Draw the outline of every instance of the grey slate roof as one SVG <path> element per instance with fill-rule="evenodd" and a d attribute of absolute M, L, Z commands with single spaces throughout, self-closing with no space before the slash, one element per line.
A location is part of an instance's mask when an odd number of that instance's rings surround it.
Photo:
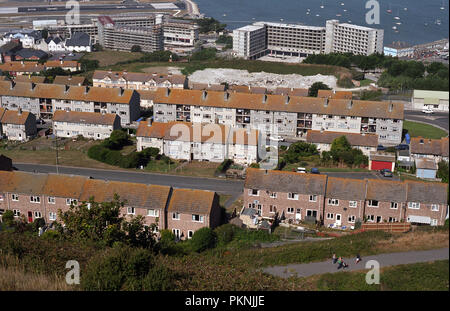
<path fill-rule="evenodd" d="M 345 178 L 330 177 L 328 178 L 326 194 L 328 198 L 332 198 L 344 200 L 364 200 L 365 196 L 366 185 L 366 181 L 364 180 Z"/>
<path fill-rule="evenodd" d="M 392 181 L 372 179 L 367 179 L 367 189 L 366 200 L 375 200 L 385 202 L 406 202 L 406 194 L 407 188 L 405 182 L 396 181 Z"/>
<path fill-rule="evenodd" d="M 25 59 L 28 59 L 34 57 L 43 58 L 49 55 L 45 52 L 41 50 L 37 50 L 28 48 L 24 48 L 16 52 L 16 55 L 21 57 Z"/>
<path fill-rule="evenodd" d="M 76 32 L 72 34 L 71 38 L 66 40 L 66 46 L 90 46 L 90 37 L 88 34 L 81 32 Z"/>
<path fill-rule="evenodd" d="M 447 190 L 448 184 L 440 183 L 425 182 L 409 181 L 409 180 L 405 182 L 407 186 L 407 202 L 416 202 L 428 204 L 447 204 Z"/>
<path fill-rule="evenodd" d="M 269 170 L 267 171 L 259 169 L 249 168 L 247 171 L 247 175 L 244 187 L 248 189 L 255 189 L 287 193 L 289 192 L 303 194 L 309 194 L 324 195 L 325 191 L 326 175 L 306 174 L 292 172 Z"/>

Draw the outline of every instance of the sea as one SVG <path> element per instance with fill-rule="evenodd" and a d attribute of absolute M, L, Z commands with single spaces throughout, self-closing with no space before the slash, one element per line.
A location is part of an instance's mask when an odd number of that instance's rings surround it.
<path fill-rule="evenodd" d="M 384 29 L 384 45 L 390 44 L 395 41 L 400 41 L 412 45 L 425 43 L 449 37 L 449 0 L 377 0 L 380 8 L 380 25 L 366 25 L 366 14 L 369 10 L 366 5 L 370 0 L 280 0 L 194 0 L 198 5 L 201 13 L 225 23 L 230 30 L 250 24 L 257 21 L 263 21 L 300 24 L 315 26 L 324 26 L 327 19 L 337 19 L 341 22 L 370 27 Z"/>

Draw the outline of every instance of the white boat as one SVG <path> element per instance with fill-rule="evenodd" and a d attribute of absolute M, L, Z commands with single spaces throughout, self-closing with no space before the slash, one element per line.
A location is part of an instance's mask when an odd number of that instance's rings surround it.
<path fill-rule="evenodd" d="M 444 1 L 442 1 L 442 6 L 440 8 L 441 10 L 445 10 Z"/>
<path fill-rule="evenodd" d="M 343 9 L 343 12 L 347 12 L 347 9 Z"/>
<path fill-rule="evenodd" d="M 395 26 L 393 26 L 392 29 L 395 30 L 398 28 Z"/>
<path fill-rule="evenodd" d="M 395 23 L 398 25 L 399 25 L 403 24 L 400 22 Z"/>
<path fill-rule="evenodd" d="M 308 11 L 305 13 L 308 15 L 311 13 Z"/>
<path fill-rule="evenodd" d="M 336 14 L 337 17 L 343 16 L 340 14 Z"/>
<path fill-rule="evenodd" d="M 348 23 L 352 23 L 352 21 L 350 20 L 348 20 Z"/>
<path fill-rule="evenodd" d="M 320 15 L 318 14 L 316 14 L 316 17 L 320 17 Z"/>
<path fill-rule="evenodd" d="M 409 9 L 406 7 L 405 6 L 404 11 L 407 11 Z"/>
<path fill-rule="evenodd" d="M 321 9 L 325 8 L 324 7 L 323 0 L 320 6 Z"/>
<path fill-rule="evenodd" d="M 441 25 L 441 20 L 439 19 L 438 18 L 435 22 L 435 24 L 440 25 Z"/>
<path fill-rule="evenodd" d="M 346 4 L 343 2 L 341 2 L 340 5 L 343 6 Z"/>

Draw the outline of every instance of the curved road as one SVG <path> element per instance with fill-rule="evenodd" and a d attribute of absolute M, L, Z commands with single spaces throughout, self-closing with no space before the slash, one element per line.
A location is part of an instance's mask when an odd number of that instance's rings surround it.
<path fill-rule="evenodd" d="M 349 268 L 337 270 L 337 264 L 332 264 L 331 259 L 327 261 L 302 264 L 292 264 L 285 266 L 280 266 L 265 268 L 263 271 L 270 274 L 284 278 L 287 278 L 292 276 L 305 277 L 318 274 L 331 273 L 342 271 L 354 271 L 365 270 L 365 264 L 370 260 L 376 260 L 380 264 L 380 268 L 390 266 L 405 264 L 410 264 L 422 262 L 429 262 L 439 260 L 449 260 L 449 248 L 443 248 L 441 249 L 437 249 L 425 251 L 418 251 L 404 252 L 380 254 L 366 257 L 363 257 L 361 262 L 355 265 L 354 258 L 344 258 L 344 261 L 349 264 Z"/>
<path fill-rule="evenodd" d="M 427 115 L 421 112 L 422 111 L 417 111 L 405 110 L 404 115 L 405 120 L 425 122 L 431 125 L 439 127 L 449 132 L 449 113 L 439 112 L 437 112 L 431 115 Z"/>

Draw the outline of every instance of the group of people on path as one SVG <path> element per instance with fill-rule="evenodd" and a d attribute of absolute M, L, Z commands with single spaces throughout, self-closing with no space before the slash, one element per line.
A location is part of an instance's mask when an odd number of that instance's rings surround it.
<path fill-rule="evenodd" d="M 344 269 L 349 267 L 349 265 L 344 261 L 342 257 L 337 257 L 335 253 L 333 253 L 332 258 L 332 263 L 335 264 L 337 263 L 338 264 L 337 268 L 338 270 L 342 268 L 344 268 Z M 355 260 L 356 264 L 360 262 L 361 260 L 361 256 L 358 254 L 357 253 Z"/>

